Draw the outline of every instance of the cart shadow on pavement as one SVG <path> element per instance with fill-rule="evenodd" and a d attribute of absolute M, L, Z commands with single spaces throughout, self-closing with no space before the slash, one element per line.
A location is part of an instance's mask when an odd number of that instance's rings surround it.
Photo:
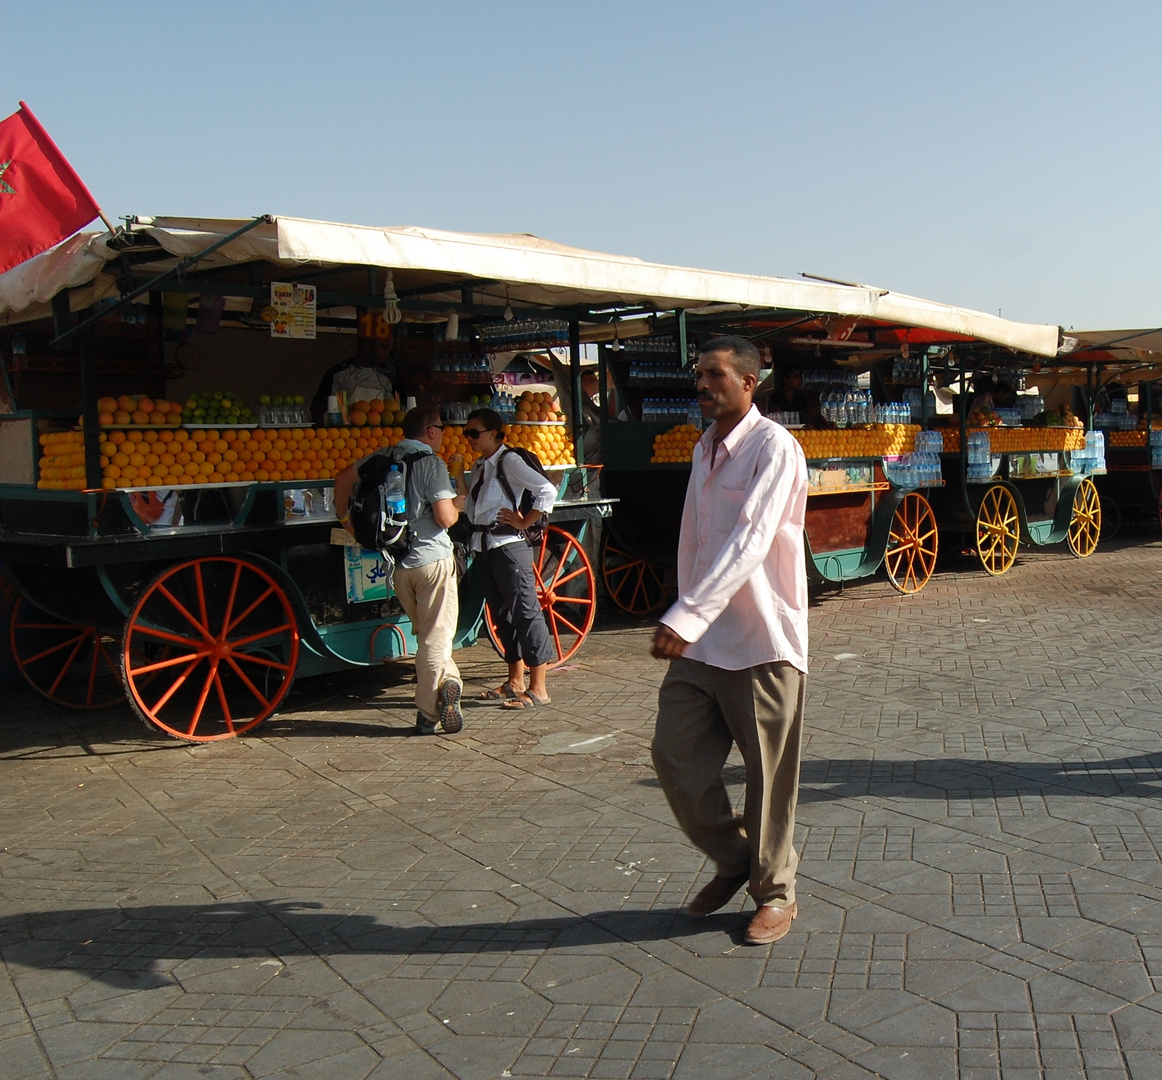
<path fill-rule="evenodd" d="M 182 963 L 222 960 L 252 960 L 278 973 L 292 957 L 484 955 L 490 953 L 546 952 L 562 948 L 593 948 L 724 933 L 741 940 L 744 924 L 736 913 L 693 919 L 671 909 L 659 912 L 610 910 L 583 916 L 442 925 L 393 926 L 372 916 L 322 912 L 318 903 L 245 901 L 202 905 L 162 905 L 69 909 L 11 915 L 0 920 L 0 953 L 8 964 L 35 970 L 77 971 L 104 984 L 124 990 L 160 989 L 180 983 Z"/>

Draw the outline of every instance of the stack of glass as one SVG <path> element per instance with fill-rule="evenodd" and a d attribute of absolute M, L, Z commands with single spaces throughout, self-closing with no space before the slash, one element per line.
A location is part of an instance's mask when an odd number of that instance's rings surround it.
<path fill-rule="evenodd" d="M 1151 467 L 1157 469 L 1162 469 L 1162 431 L 1150 431 L 1149 436 L 1149 442 L 1151 453 Z"/>

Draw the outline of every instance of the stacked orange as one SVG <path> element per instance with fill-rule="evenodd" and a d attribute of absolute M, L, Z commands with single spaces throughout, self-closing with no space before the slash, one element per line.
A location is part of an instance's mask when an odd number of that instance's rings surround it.
<path fill-rule="evenodd" d="M 552 394 L 547 392 L 537 392 L 525 390 L 516 401 L 516 419 L 517 423 L 526 422 L 563 422 L 565 418 L 558 410 Z"/>
<path fill-rule="evenodd" d="M 404 412 L 398 400 L 393 398 L 388 400 L 380 399 L 356 402 L 351 405 L 349 411 L 349 421 L 352 426 L 367 426 L 376 427 L 402 423 Z"/>
<path fill-rule="evenodd" d="M 653 442 L 652 453 L 650 460 L 651 464 L 688 462 L 692 460 L 692 451 L 702 433 L 698 426 L 683 424 L 674 427 L 656 436 Z"/>
<path fill-rule="evenodd" d="M 1003 428 L 992 427 L 985 429 L 969 429 L 974 430 L 985 430 L 989 436 L 991 453 L 1009 453 L 1050 452 L 1083 449 L 1085 445 L 1085 431 L 1079 428 L 1041 427 L 1025 427 Z M 958 452 L 960 448 L 960 437 L 957 428 L 943 430 L 945 452 Z"/>
<path fill-rule="evenodd" d="M 1116 431 L 1107 433 L 1107 439 L 1110 446 L 1119 447 L 1145 447 L 1147 443 L 1147 431 L 1143 428 L 1138 430 L 1126 431 Z"/>
<path fill-rule="evenodd" d="M 38 488 L 48 490 L 82 490 L 85 486 L 85 474 L 83 436 L 81 432 L 51 432 L 39 435 L 39 444 L 44 449 L 39 464 Z"/>
<path fill-rule="evenodd" d="M 255 482 L 283 482 L 329 480 L 349 464 L 384 446 L 396 445 L 402 437 L 402 430 L 392 427 L 362 428 L 186 430 L 165 427 L 107 431 L 100 445 L 103 489 Z M 84 486 L 82 434 L 71 432 L 43 436 L 46 457 L 42 458 L 40 486 L 78 489 Z M 60 476 L 60 469 L 72 470 L 69 476 Z"/>
<path fill-rule="evenodd" d="M 507 424 L 506 433 L 506 443 L 533 451 L 544 466 L 565 466 L 575 464 L 572 444 L 564 424 L 544 426 L 518 423 Z"/>
<path fill-rule="evenodd" d="M 790 432 L 802 446 L 807 460 L 819 460 L 838 458 L 869 458 L 899 455 L 913 451 L 915 434 L 920 430 L 919 425 L 881 424 L 865 428 L 814 430 L 797 430 Z"/>
<path fill-rule="evenodd" d="M 98 400 L 98 421 L 102 427 L 135 425 L 166 426 L 175 427 L 181 424 L 181 404 L 163 399 L 152 399 L 144 395 L 122 395 L 118 398 L 103 397 Z"/>

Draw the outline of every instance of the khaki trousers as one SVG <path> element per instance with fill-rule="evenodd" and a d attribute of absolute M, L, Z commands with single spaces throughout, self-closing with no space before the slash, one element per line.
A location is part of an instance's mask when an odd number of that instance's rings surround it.
<path fill-rule="evenodd" d="M 461 683 L 460 673 L 451 655 L 458 619 L 458 586 L 453 555 L 444 559 L 415 568 L 396 567 L 394 571 L 394 588 L 402 606 L 411 621 L 418 644 L 415 660 L 416 681 L 415 700 L 418 711 L 431 723 L 439 720 L 438 690 L 447 678 Z"/>
<path fill-rule="evenodd" d="M 652 749 L 653 760 L 663 790 L 678 821 L 690 840 L 717 864 L 718 873 L 731 877 L 749 874 L 748 891 L 758 905 L 786 906 L 795 901 L 795 872 L 799 861 L 793 847 L 806 676 L 788 663 L 770 663 L 732 672 L 680 657 L 671 662 L 659 693 L 659 709 Z M 735 815 L 721 774 L 733 744 L 737 744 L 745 763 L 746 779 L 743 815 Z"/>

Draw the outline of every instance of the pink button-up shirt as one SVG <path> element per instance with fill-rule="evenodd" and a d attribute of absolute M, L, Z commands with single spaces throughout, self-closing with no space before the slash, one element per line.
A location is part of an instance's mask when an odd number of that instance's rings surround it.
<path fill-rule="evenodd" d="M 691 475 L 685 500 L 678 553 L 679 599 L 660 620 L 690 644 L 683 656 L 723 669 L 737 670 L 765 663 L 787 661 L 803 673 L 807 671 L 808 600 L 803 532 L 807 497 L 806 461 L 801 447 L 785 428 L 761 416 L 754 405 L 719 445 L 711 468 L 712 446 L 718 427 L 712 424 L 694 449 Z"/>

